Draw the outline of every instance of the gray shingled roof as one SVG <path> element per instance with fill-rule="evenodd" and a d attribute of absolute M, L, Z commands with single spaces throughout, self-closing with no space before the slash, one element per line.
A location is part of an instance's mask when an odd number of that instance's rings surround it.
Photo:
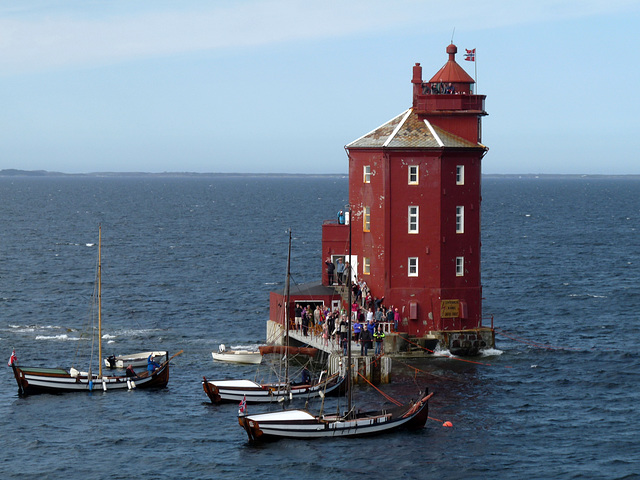
<path fill-rule="evenodd" d="M 381 126 L 347 145 L 346 148 L 439 148 L 443 147 L 460 148 L 484 147 L 480 144 L 475 144 L 430 124 L 427 119 L 422 119 L 410 108 Z"/>

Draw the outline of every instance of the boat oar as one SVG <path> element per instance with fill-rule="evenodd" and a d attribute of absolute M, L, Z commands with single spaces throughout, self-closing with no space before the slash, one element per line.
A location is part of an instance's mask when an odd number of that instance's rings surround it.
<path fill-rule="evenodd" d="M 180 351 L 173 355 L 165 362 L 162 363 L 164 364 L 169 363 L 172 359 L 179 355 L 183 353 L 183 350 L 180 350 Z"/>

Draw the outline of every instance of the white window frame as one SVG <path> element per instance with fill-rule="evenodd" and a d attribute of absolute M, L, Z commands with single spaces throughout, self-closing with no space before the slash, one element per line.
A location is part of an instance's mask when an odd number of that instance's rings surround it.
<path fill-rule="evenodd" d="M 465 181 L 464 169 L 464 165 L 457 165 L 456 168 L 456 185 L 464 185 Z"/>
<path fill-rule="evenodd" d="M 418 257 L 408 257 L 408 268 L 407 272 L 409 277 L 418 277 Z"/>
<path fill-rule="evenodd" d="M 363 275 L 370 275 L 370 267 L 371 269 L 370 261 L 370 257 L 363 257 Z"/>
<path fill-rule="evenodd" d="M 464 231 L 464 206 L 456 206 L 456 233 L 460 234 L 465 232 Z"/>
<path fill-rule="evenodd" d="M 371 182 L 371 169 L 370 165 L 366 165 L 364 166 L 363 167 L 363 183 L 367 184 Z"/>
<path fill-rule="evenodd" d="M 419 234 L 419 206 L 408 206 L 408 234 Z"/>
<path fill-rule="evenodd" d="M 464 274 L 464 257 L 456 257 L 456 276 L 460 277 L 465 275 Z"/>
<path fill-rule="evenodd" d="M 363 209 L 363 231 L 366 232 L 370 232 L 371 226 L 371 221 L 370 216 L 371 218 L 370 207 L 366 205 Z"/>
<path fill-rule="evenodd" d="M 419 183 L 419 166 L 417 165 L 410 165 L 408 168 L 408 184 L 411 185 L 418 185 Z"/>

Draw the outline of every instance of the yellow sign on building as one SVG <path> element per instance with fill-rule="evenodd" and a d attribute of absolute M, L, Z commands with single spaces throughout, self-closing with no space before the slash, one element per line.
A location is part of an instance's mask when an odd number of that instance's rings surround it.
<path fill-rule="evenodd" d="M 441 300 L 441 318 L 455 318 L 459 317 L 460 311 L 460 303 L 458 299 L 453 300 Z"/>

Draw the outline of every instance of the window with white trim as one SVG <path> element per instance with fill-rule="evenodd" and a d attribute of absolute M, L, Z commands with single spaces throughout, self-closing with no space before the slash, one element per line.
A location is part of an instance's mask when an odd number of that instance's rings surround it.
<path fill-rule="evenodd" d="M 363 257 L 363 274 L 366 275 L 370 275 L 370 257 Z"/>
<path fill-rule="evenodd" d="M 370 183 L 371 179 L 371 167 L 368 165 L 367 165 L 363 167 L 363 182 L 366 183 Z"/>
<path fill-rule="evenodd" d="M 366 206 L 368 207 L 364 207 L 363 214 L 363 231 L 368 232 L 370 231 L 370 207 Z"/>
<path fill-rule="evenodd" d="M 456 185 L 464 185 L 464 165 L 457 165 L 456 168 Z"/>
<path fill-rule="evenodd" d="M 464 206 L 457 206 L 456 209 L 456 233 L 464 233 Z"/>
<path fill-rule="evenodd" d="M 409 257 L 408 260 L 408 276 L 411 277 L 417 277 L 418 275 L 418 257 Z"/>
<path fill-rule="evenodd" d="M 419 184 L 419 175 L 418 177 L 419 170 L 419 166 L 415 165 L 413 166 L 409 166 L 408 169 L 408 184 L 411 185 L 415 185 Z"/>
<path fill-rule="evenodd" d="M 415 234 L 419 233 L 419 206 L 408 206 L 408 233 Z"/>
<path fill-rule="evenodd" d="M 464 276 L 464 257 L 456 257 L 456 276 Z"/>

